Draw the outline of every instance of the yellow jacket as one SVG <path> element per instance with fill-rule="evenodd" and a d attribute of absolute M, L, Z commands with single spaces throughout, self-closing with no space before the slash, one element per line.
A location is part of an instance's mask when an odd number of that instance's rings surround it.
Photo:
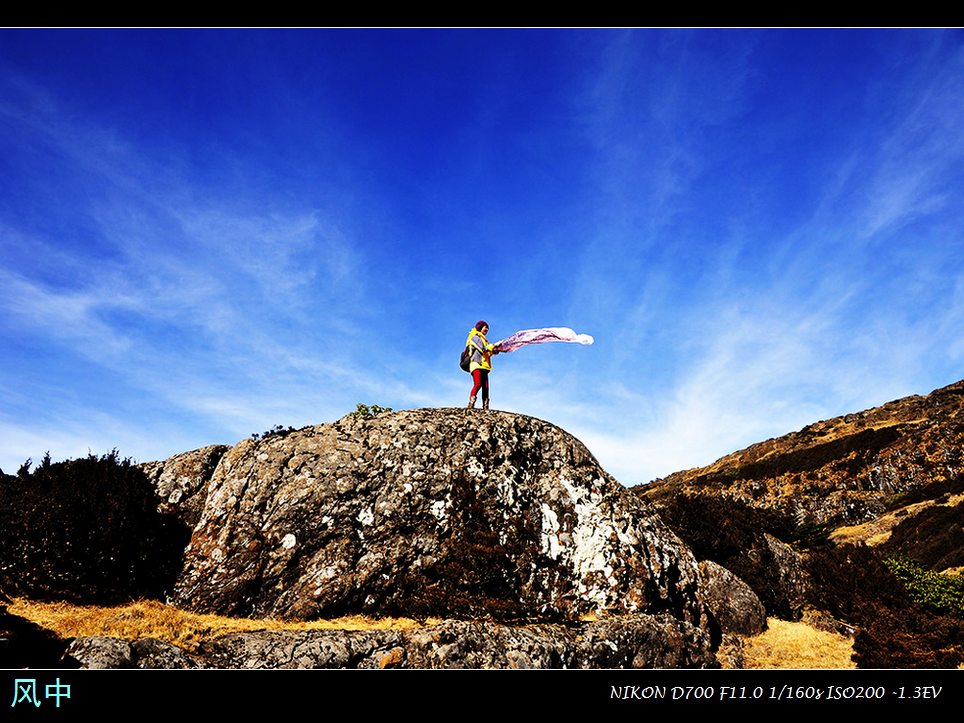
<path fill-rule="evenodd" d="M 465 345 L 472 347 L 472 351 L 469 371 L 472 372 L 476 369 L 480 369 L 491 371 L 491 357 L 494 350 L 494 345 L 487 342 L 485 336 L 475 328 L 471 328 Z"/>

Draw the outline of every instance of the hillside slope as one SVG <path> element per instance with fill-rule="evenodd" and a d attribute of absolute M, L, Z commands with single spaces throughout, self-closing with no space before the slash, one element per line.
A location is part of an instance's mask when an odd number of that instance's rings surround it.
<path fill-rule="evenodd" d="M 868 410 L 811 424 L 794 433 L 755 444 L 726 456 L 705 467 L 681 471 L 633 490 L 657 504 L 677 495 L 707 495 L 741 501 L 751 507 L 782 512 L 799 525 L 841 526 L 865 523 L 903 505 L 928 499 L 935 500 L 961 491 L 962 451 L 964 436 L 964 382 L 958 382 L 923 396 L 908 396 Z M 957 510 L 959 500 L 948 497 L 944 502 Z M 903 516 L 918 514 L 924 510 L 907 508 Z"/>

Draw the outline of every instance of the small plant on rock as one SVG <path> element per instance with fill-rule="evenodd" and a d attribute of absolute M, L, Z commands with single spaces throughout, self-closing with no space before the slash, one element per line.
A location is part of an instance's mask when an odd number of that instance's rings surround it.
<path fill-rule="evenodd" d="M 356 406 L 356 411 L 349 413 L 348 416 L 357 417 L 364 419 L 370 419 L 380 414 L 384 413 L 393 412 L 392 408 L 375 405 L 370 406 L 359 402 Z"/>

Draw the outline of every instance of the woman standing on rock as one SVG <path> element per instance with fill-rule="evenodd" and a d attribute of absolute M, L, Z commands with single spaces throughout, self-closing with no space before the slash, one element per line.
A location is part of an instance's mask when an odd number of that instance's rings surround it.
<path fill-rule="evenodd" d="M 487 341 L 486 336 L 489 330 L 489 325 L 481 319 L 469 333 L 466 344 L 471 350 L 471 357 L 469 370 L 473 377 L 474 384 L 471 391 L 467 408 L 474 408 L 478 393 L 481 388 L 483 409 L 489 409 L 489 392 L 488 375 L 492 368 L 491 363 L 491 356 L 499 353 L 494 346 Z"/>

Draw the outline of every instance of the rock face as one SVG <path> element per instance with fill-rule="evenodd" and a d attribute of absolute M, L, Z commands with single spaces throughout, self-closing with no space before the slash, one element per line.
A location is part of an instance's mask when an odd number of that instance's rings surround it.
<path fill-rule="evenodd" d="M 331 631 L 240 633 L 220 638 L 202 646 L 201 654 L 211 667 L 234 668 L 465 668 L 486 669 L 525 668 L 670 668 L 715 667 L 706 633 L 684 623 L 668 614 L 654 615 L 634 615 L 573 625 L 544 624 L 509 626 L 490 622 L 449 620 L 433 626 L 407 631 Z"/>
<path fill-rule="evenodd" d="M 754 589 L 770 615 L 775 615 L 787 620 L 797 620 L 801 615 L 806 603 L 807 587 L 809 583 L 801 554 L 775 537 L 762 531 L 760 536 L 754 544 L 740 556 L 733 566 Z"/>
<path fill-rule="evenodd" d="M 191 669 L 205 666 L 179 648 L 163 641 L 150 638 L 142 638 L 132 642 L 116 638 L 101 636 L 88 636 L 72 640 L 64 655 L 64 660 L 73 667 L 85 669 L 105 669 L 128 668 L 157 669 Z"/>
<path fill-rule="evenodd" d="M 172 645 L 148 638 L 132 642 L 97 636 L 74 639 L 64 657 L 72 666 L 84 668 L 198 668 L 243 669 L 343 668 L 356 669 L 391 668 L 447 669 L 652 668 L 716 667 L 716 663 L 707 633 L 667 614 L 630 616 L 568 624 L 507 625 L 483 621 L 444 620 L 437 624 L 408 630 L 363 630 L 261 631 L 229 634 L 203 642 L 191 655 Z"/>
<path fill-rule="evenodd" d="M 707 604 L 721 628 L 730 632 L 742 635 L 756 635 L 767 629 L 767 611 L 757 595 L 746 583 L 725 568 L 712 561 L 702 561 L 700 565 L 700 571 L 706 581 L 706 598 Z"/>
<path fill-rule="evenodd" d="M 655 502 L 678 494 L 701 494 L 735 499 L 760 508 L 779 510 L 793 517 L 799 524 L 854 524 L 880 516 L 895 495 L 906 494 L 925 486 L 952 482 L 964 469 L 961 453 L 964 435 L 964 382 L 959 382 L 922 396 L 909 396 L 866 411 L 808 425 L 800 431 L 753 445 L 723 458 L 707 467 L 683 471 L 634 489 Z"/>
<path fill-rule="evenodd" d="M 182 521 L 184 525 L 190 529 L 198 523 L 207 494 L 207 486 L 216 467 L 221 458 L 231 448 L 225 445 L 213 445 L 176 455 L 166 460 L 145 463 L 140 466 L 155 488 L 160 499 L 159 510 L 162 514 L 173 515 Z"/>
<path fill-rule="evenodd" d="M 676 619 L 700 629 L 709 624 L 696 559 L 645 502 L 607 475 L 581 443 L 555 426 L 533 418 L 501 412 L 457 409 L 425 409 L 382 414 L 369 419 L 349 415 L 338 422 L 241 442 L 222 455 L 207 486 L 206 498 L 173 596 L 178 605 L 201 612 L 303 620 L 348 613 L 391 614 L 489 619 L 574 620 L 585 614 L 669 613 Z"/>

